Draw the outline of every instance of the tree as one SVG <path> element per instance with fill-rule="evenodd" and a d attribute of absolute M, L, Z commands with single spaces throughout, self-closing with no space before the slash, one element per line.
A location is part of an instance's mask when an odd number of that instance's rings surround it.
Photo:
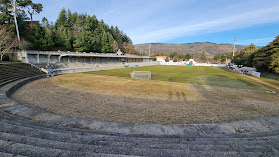
<path fill-rule="evenodd" d="M 31 23 L 31 27 L 33 24 L 33 16 L 34 14 L 38 14 L 42 11 L 43 7 L 42 4 L 38 3 L 33 3 L 32 0 L 17 0 L 18 3 L 20 7 L 25 8 L 29 9 L 28 10 L 28 14 L 30 15 Z"/>
<path fill-rule="evenodd" d="M 109 42 L 109 36 L 104 30 L 103 33 L 101 41 L 102 46 L 101 51 L 101 52 L 106 53 L 104 52 L 109 52 L 111 48 L 112 44 L 111 46 L 112 43 Z"/>
<path fill-rule="evenodd" d="M 36 50 L 49 50 L 54 46 L 54 42 L 52 40 L 50 35 L 46 32 L 46 28 L 41 26 L 40 24 L 34 24 L 30 29 L 28 36 L 26 37 L 27 41 L 31 43 L 30 48 Z"/>
<path fill-rule="evenodd" d="M 272 68 L 274 72 L 279 73 L 279 48 L 276 48 L 272 51 L 274 51 L 273 55 L 271 55 L 271 59 L 272 59 L 271 63 L 269 67 L 271 70 Z"/>
<path fill-rule="evenodd" d="M 225 54 L 222 54 L 220 57 L 220 59 L 221 63 L 226 61 L 227 57 Z"/>
<path fill-rule="evenodd" d="M 132 54 L 136 53 L 135 52 L 133 45 L 130 43 L 126 43 L 125 41 L 122 45 L 121 50 L 123 53 Z"/>
<path fill-rule="evenodd" d="M 157 61 L 157 60 L 156 56 L 153 56 L 153 61 Z"/>
<path fill-rule="evenodd" d="M 232 58 L 232 62 L 238 65 L 251 66 L 252 66 L 253 59 L 254 58 L 250 56 L 254 56 L 254 54 L 257 49 L 257 47 L 253 44 L 251 42 L 251 45 L 246 47 L 246 48 L 243 49 L 240 53 L 236 53 L 233 59 Z"/>
<path fill-rule="evenodd" d="M 122 40 L 122 36 L 120 31 L 117 26 L 112 30 L 113 34 L 112 34 L 114 39 L 117 41 L 118 45 L 118 47 L 121 47 L 123 42 Z"/>
<path fill-rule="evenodd" d="M 65 8 L 64 8 L 60 11 L 59 16 L 56 22 L 55 26 L 58 27 L 62 26 L 67 27 L 67 22 L 68 24 L 67 19 L 67 17 Z"/>
<path fill-rule="evenodd" d="M 114 40 L 113 43 L 113 51 L 115 54 L 118 50 L 119 49 L 118 44 L 116 40 Z"/>
<path fill-rule="evenodd" d="M 206 56 L 206 52 L 204 51 L 203 51 L 200 57 L 200 59 L 201 61 L 206 62 L 207 58 Z"/>
<path fill-rule="evenodd" d="M 216 54 L 213 59 L 216 63 L 217 62 L 220 60 L 221 56 L 220 54 Z"/>
<path fill-rule="evenodd" d="M 0 47 L 1 45 L 0 50 L 0 61 L 2 61 L 3 56 L 8 53 L 12 52 L 12 48 L 13 50 L 17 45 L 17 40 L 15 36 L 11 31 L 7 31 L 6 26 L 0 25 Z"/>
<path fill-rule="evenodd" d="M 50 26 L 48 19 L 45 17 L 43 17 L 42 22 L 42 24 L 41 22 L 42 26 L 49 28 Z"/>
<path fill-rule="evenodd" d="M 10 24 L 11 23 L 12 15 L 11 16 L 12 10 L 11 12 L 12 6 L 12 0 L 0 0 L 0 10 L 1 14 L 0 16 L 1 24 L 8 23 Z"/>
<path fill-rule="evenodd" d="M 186 60 L 187 58 L 188 60 L 193 58 L 193 55 L 187 53 L 185 56 Z"/>
<path fill-rule="evenodd" d="M 170 53 L 170 55 L 169 55 L 171 59 L 175 58 L 177 56 L 177 52 L 172 52 L 174 53 Z"/>
<path fill-rule="evenodd" d="M 165 62 L 169 62 L 169 57 L 166 57 Z"/>
<path fill-rule="evenodd" d="M 186 55 L 182 54 L 178 54 L 177 58 L 180 60 L 185 60 L 186 59 Z"/>

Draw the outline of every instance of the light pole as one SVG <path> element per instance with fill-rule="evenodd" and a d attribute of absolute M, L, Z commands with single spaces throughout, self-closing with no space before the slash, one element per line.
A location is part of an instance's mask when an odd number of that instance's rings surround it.
<path fill-rule="evenodd" d="M 13 5 L 12 12 L 12 13 L 14 16 L 15 23 L 16 27 L 17 35 L 19 43 L 19 49 L 21 49 L 20 37 L 17 23 L 16 14 L 16 2 L 14 1 L 12 1 L 12 7 Z"/>
<path fill-rule="evenodd" d="M 233 56 L 234 57 L 235 52 L 235 48 L 237 40 L 237 37 L 234 38 L 234 43 Z"/>
<path fill-rule="evenodd" d="M 151 44 L 150 42 L 149 49 L 149 56 L 150 58 L 150 54 Z"/>

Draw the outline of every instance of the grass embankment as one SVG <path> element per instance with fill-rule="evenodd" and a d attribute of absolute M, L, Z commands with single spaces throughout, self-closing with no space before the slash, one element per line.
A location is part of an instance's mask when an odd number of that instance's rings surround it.
<path fill-rule="evenodd" d="M 223 69 L 211 67 L 191 67 L 169 66 L 151 66 L 149 67 L 141 67 L 133 69 L 126 69 L 92 72 L 85 74 L 81 73 L 65 75 L 39 80 L 31 83 L 16 91 L 12 96 L 16 100 L 30 106 L 65 116 L 76 117 L 84 119 L 93 119 L 109 121 L 140 123 L 181 124 L 224 122 L 234 121 L 275 115 L 279 115 L 279 97 L 275 94 L 265 92 L 265 88 L 249 81 L 249 78 L 242 78 L 242 76 Z M 137 80 L 126 78 L 132 70 L 151 71 L 153 77 L 151 81 L 147 80 Z M 114 75 L 122 77 L 109 77 L 103 75 Z M 243 85 L 237 85 L 238 83 Z"/>

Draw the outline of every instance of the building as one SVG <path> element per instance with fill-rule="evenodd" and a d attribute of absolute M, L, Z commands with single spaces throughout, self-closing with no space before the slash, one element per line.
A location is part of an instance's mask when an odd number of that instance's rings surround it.
<path fill-rule="evenodd" d="M 164 60 L 168 57 L 166 56 L 154 56 L 156 57 L 156 61 L 166 61 Z"/>
<path fill-rule="evenodd" d="M 35 24 L 40 24 L 40 21 L 33 21 L 33 24 L 32 21 L 28 21 L 29 23 L 29 27 L 31 27 Z"/>

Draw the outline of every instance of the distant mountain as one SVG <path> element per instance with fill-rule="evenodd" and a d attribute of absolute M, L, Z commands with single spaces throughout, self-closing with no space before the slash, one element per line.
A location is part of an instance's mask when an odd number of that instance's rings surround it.
<path fill-rule="evenodd" d="M 195 43 L 175 44 L 170 44 L 152 43 L 151 46 L 151 50 L 150 48 L 151 55 L 160 54 L 168 55 L 173 52 L 176 52 L 180 54 L 188 54 L 186 53 L 195 54 L 201 54 L 204 50 L 207 54 L 207 56 L 213 56 L 217 54 L 221 54 L 226 53 L 233 52 L 233 47 L 235 47 L 231 44 L 218 44 L 207 42 L 195 42 Z M 134 45 L 135 49 L 138 51 L 148 54 L 148 49 L 150 44 L 136 44 L 138 45 Z M 236 45 L 236 51 L 240 51 L 246 47 L 248 46 L 240 45 Z"/>

